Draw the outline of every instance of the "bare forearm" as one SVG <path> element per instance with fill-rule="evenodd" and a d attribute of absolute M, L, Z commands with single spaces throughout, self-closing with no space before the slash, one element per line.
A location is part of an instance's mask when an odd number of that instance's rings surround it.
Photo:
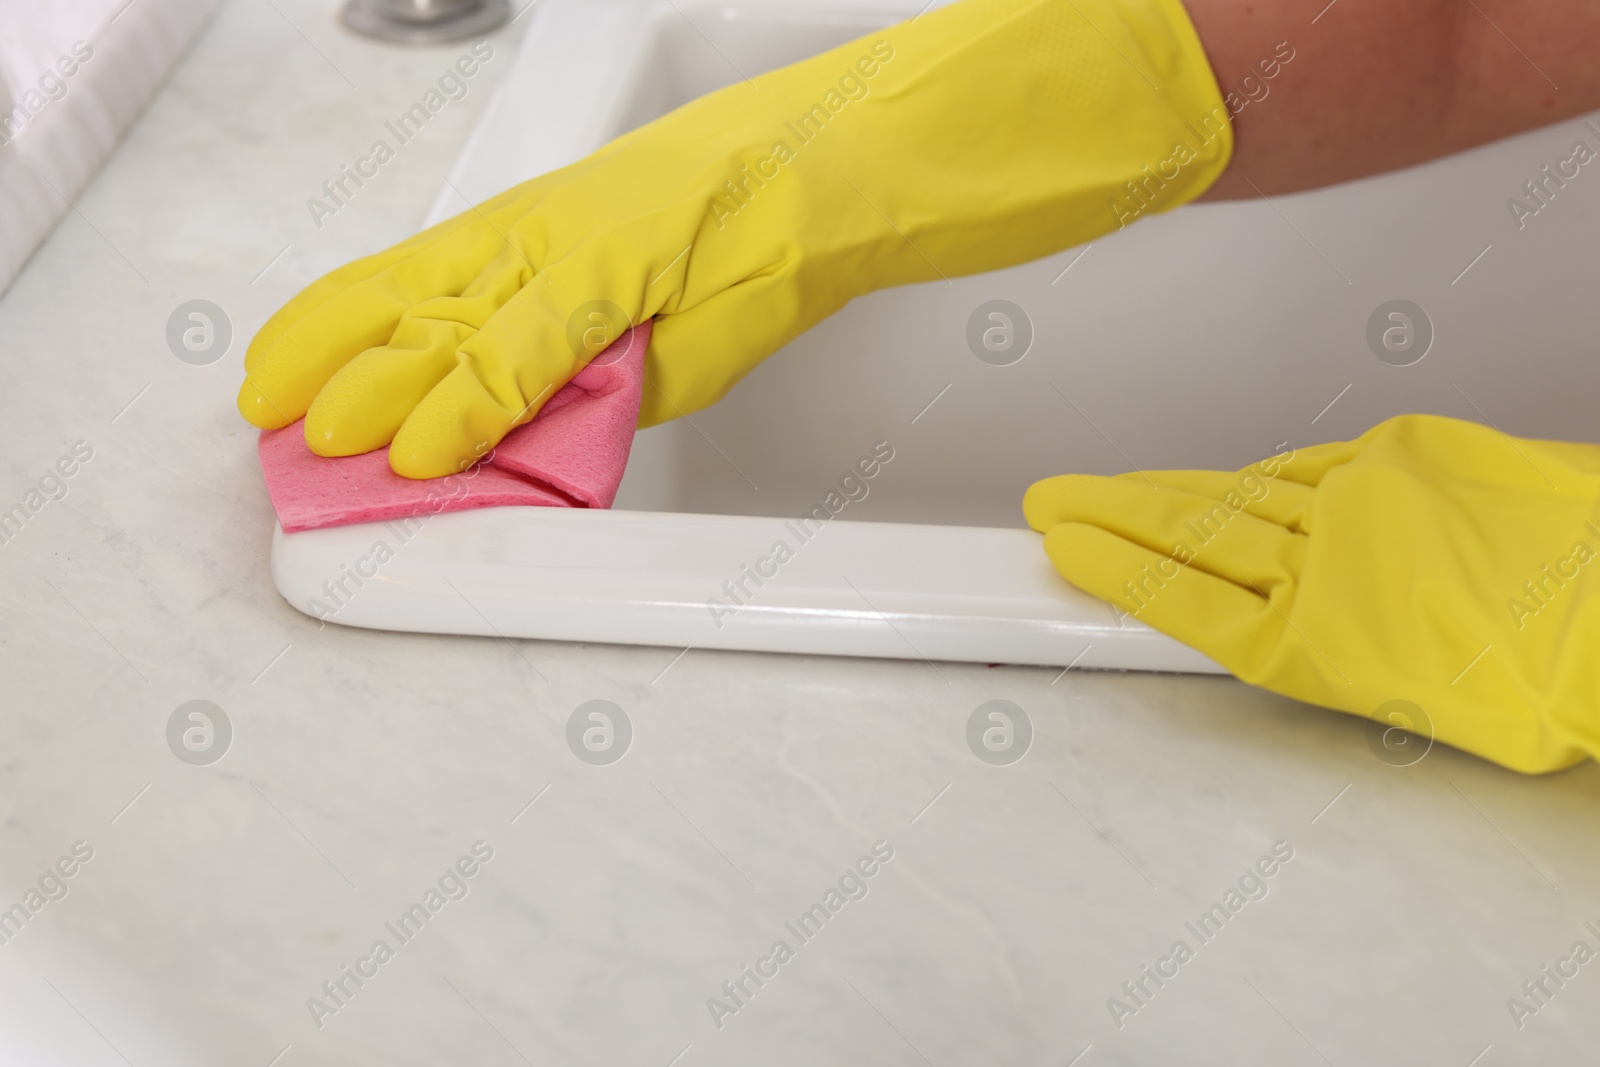
<path fill-rule="evenodd" d="M 1206 197 L 1226 199 L 1307 189 L 1410 165 L 1600 108 L 1600 5 L 1586 0 L 1338 0 L 1324 8 L 1325 0 L 1186 0 L 1234 118 L 1236 149 L 1232 164 Z"/>

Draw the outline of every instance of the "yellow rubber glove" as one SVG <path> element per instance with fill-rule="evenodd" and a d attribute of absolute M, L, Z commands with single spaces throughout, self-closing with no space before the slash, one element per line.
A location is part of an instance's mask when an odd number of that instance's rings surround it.
<path fill-rule="evenodd" d="M 1023 510 L 1058 571 L 1075 585 L 1210 656 L 1244 681 L 1305 701 L 1369 717 L 1392 699 L 1420 706 L 1438 739 L 1522 772 L 1551 772 L 1600 753 L 1600 532 L 1600 446 L 1516 439 L 1478 424 L 1430 416 L 1403 416 L 1385 422 L 1354 441 L 1290 450 L 1238 472 L 1187 471 L 1137 472 L 1110 478 L 1070 475 L 1038 481 L 1027 491 Z"/>
<path fill-rule="evenodd" d="M 712 404 L 764 357 L 856 296 L 878 288 L 994 269 L 1045 256 L 1199 196 L 1226 168 L 1232 145 L 1228 114 L 1196 35 L 1179 0 L 965 0 L 800 63 L 712 93 L 611 143 L 579 163 L 534 179 L 384 252 L 336 270 L 298 295 L 262 328 L 247 352 L 239 409 L 255 426 L 280 428 L 305 414 L 307 444 L 321 455 L 352 455 L 391 443 L 391 466 L 403 476 L 428 478 L 454 472 L 534 414 L 591 356 L 629 325 L 654 316 L 640 425 L 650 425 Z"/>

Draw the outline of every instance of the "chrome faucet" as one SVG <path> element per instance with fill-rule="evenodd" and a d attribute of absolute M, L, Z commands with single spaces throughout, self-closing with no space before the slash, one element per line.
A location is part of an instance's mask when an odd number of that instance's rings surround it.
<path fill-rule="evenodd" d="M 502 25 L 509 16 L 509 0 L 348 0 L 342 11 L 342 19 L 347 26 L 360 34 L 391 42 L 406 44 L 435 44 L 486 34 Z"/>

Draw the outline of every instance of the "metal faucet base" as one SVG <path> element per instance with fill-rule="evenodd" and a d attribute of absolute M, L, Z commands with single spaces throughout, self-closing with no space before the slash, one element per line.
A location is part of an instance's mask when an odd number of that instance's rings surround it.
<path fill-rule="evenodd" d="M 486 0 L 436 19 L 426 20 L 400 18 L 393 14 L 381 0 L 348 0 L 340 15 L 345 25 L 359 34 L 388 42 L 411 45 L 427 45 L 450 42 L 486 34 L 498 28 L 508 20 L 510 13 L 509 0 Z"/>

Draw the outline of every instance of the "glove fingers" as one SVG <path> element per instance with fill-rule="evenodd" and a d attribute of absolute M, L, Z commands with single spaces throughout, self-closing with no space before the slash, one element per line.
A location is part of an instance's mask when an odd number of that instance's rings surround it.
<path fill-rule="evenodd" d="M 389 345 L 366 350 L 338 371 L 312 402 L 305 421 L 305 438 L 310 449 L 323 456 L 344 456 L 364 453 L 389 444 L 407 417 L 438 383 L 457 366 L 457 348 L 473 331 L 459 323 L 443 318 L 422 318 L 420 314 L 408 317 Z"/>
<path fill-rule="evenodd" d="M 303 289 L 275 312 L 257 332 L 247 350 L 243 361 L 247 373 L 259 365 L 261 353 L 271 348 L 274 342 L 292 326 L 333 296 L 367 280 L 409 257 L 414 253 L 407 243 L 355 260 L 327 273 Z"/>
<path fill-rule="evenodd" d="M 1180 491 L 1220 502 L 1296 533 L 1305 533 L 1303 522 L 1310 507 L 1313 489 L 1299 483 L 1261 475 L 1254 466 L 1240 471 L 1181 470 L 1132 472 L 1116 476 L 1118 480 L 1141 484 L 1153 483 L 1160 488 Z"/>
<path fill-rule="evenodd" d="M 1280 481 L 1290 482 L 1312 488 L 1316 487 L 1331 470 L 1350 462 L 1362 452 L 1367 435 L 1352 441 L 1338 441 L 1298 448 L 1275 457 L 1277 469 L 1273 476 Z"/>
<path fill-rule="evenodd" d="M 432 298 L 461 294 L 505 244 L 489 224 L 477 216 L 446 233 L 418 253 L 398 258 L 369 276 L 332 294 L 282 329 L 265 329 L 253 340 L 246 358 L 247 376 L 238 396 L 239 411 L 252 423 L 263 428 L 277 428 L 300 418 L 332 375 L 362 351 L 387 344 L 406 311 Z M 394 255 L 394 249 L 376 258 Z"/>
<path fill-rule="evenodd" d="M 542 263 L 538 275 L 504 239 L 499 261 L 507 271 L 514 264 L 525 284 L 508 296 L 476 332 L 459 343 L 453 365 L 396 430 L 390 450 L 391 468 L 405 476 L 422 479 L 452 473 L 493 447 L 511 429 L 532 419 L 551 396 L 618 336 L 662 306 L 679 284 L 688 249 L 674 254 L 656 230 L 584 246 L 556 262 Z M 540 250 L 548 246 L 548 236 L 540 226 L 519 234 L 518 247 Z M 693 358 L 715 375 L 717 353 L 696 352 Z M 739 335 L 743 324 L 724 319 L 715 324 L 718 331 Z M 629 245 L 661 248 L 658 256 L 627 255 Z M 677 267 L 678 276 L 666 278 Z"/>
<path fill-rule="evenodd" d="M 244 360 L 247 373 L 258 365 L 262 353 L 272 348 L 275 341 L 294 325 L 333 297 L 404 262 L 460 227 L 464 219 L 459 215 L 442 222 L 384 251 L 355 260 L 326 274 L 299 292 L 270 317 L 253 338 Z"/>
<path fill-rule="evenodd" d="M 416 405 L 395 434 L 389 452 L 390 468 L 402 476 L 415 479 L 432 478 L 458 473 L 491 451 L 520 421 L 517 412 L 501 404 L 489 391 L 473 364 L 464 356 L 458 355 L 455 367 Z"/>
<path fill-rule="evenodd" d="M 1173 563 L 1169 557 L 1094 526 L 1069 522 L 1054 526 L 1044 537 L 1044 548 L 1056 570 L 1072 584 L 1207 655 L 1246 681 L 1260 676 L 1261 665 L 1280 640 L 1285 626 L 1282 616 L 1262 597 L 1233 583 L 1198 570 Z"/>
<path fill-rule="evenodd" d="M 435 387 L 415 406 L 394 435 L 389 461 L 396 472 L 411 478 L 437 477 L 456 472 L 498 443 L 508 431 L 532 419 L 547 401 L 597 353 L 632 325 L 631 315 L 639 314 L 636 296 L 631 307 L 613 300 L 576 299 L 564 282 L 589 275 L 564 262 L 555 282 L 546 274 L 531 278 L 491 313 L 483 325 L 452 350 L 452 364 Z M 587 315 L 598 307 L 598 319 Z"/>
<path fill-rule="evenodd" d="M 631 324 L 613 315 L 621 305 L 612 301 L 576 301 L 558 296 L 562 284 L 539 278 L 529 283 L 457 351 L 456 364 L 410 414 L 394 436 L 390 451 L 391 468 L 411 478 L 437 477 L 456 472 L 497 444 L 510 430 L 531 419 L 554 392 Z M 687 312 L 657 318 L 646 355 L 646 383 L 639 425 L 668 420 L 714 402 L 738 376 L 788 339 L 773 323 L 784 320 L 772 308 L 773 297 L 786 291 L 763 276 L 720 293 Z M 585 314 L 590 305 L 606 306 L 594 317 Z M 555 275 L 563 280 L 575 273 L 564 269 Z M 738 373 L 728 369 L 737 362 L 744 365 Z M 655 417 L 645 421 L 652 402 Z"/>
<path fill-rule="evenodd" d="M 337 294 L 429 249 L 469 223 L 482 224 L 486 215 L 489 225 L 503 232 L 531 201 L 536 203 L 540 190 L 524 187 L 513 187 L 482 203 L 436 224 L 381 252 L 358 259 L 326 274 L 300 292 L 269 318 L 253 339 L 245 361 L 246 371 L 251 370 L 256 353 L 266 349 L 291 326 Z"/>
<path fill-rule="evenodd" d="M 500 258 L 480 275 L 460 297 L 441 297 L 421 303 L 403 315 L 387 345 L 368 349 L 340 368 L 320 391 L 307 412 L 304 432 L 309 448 L 323 456 L 343 456 L 363 453 L 388 445 L 413 409 L 457 366 L 457 351 L 487 323 L 521 288 L 531 275 L 531 268 Z"/>
<path fill-rule="evenodd" d="M 1024 512 L 1034 529 L 1052 530 L 1061 523 L 1081 523 L 1101 528 L 1168 561 L 1167 567 L 1201 571 L 1270 598 L 1278 589 L 1292 587 L 1303 566 L 1307 539 L 1226 503 L 1183 490 L 1155 488 L 1139 482 L 1085 475 L 1064 475 L 1031 485 L 1024 499 Z"/>

